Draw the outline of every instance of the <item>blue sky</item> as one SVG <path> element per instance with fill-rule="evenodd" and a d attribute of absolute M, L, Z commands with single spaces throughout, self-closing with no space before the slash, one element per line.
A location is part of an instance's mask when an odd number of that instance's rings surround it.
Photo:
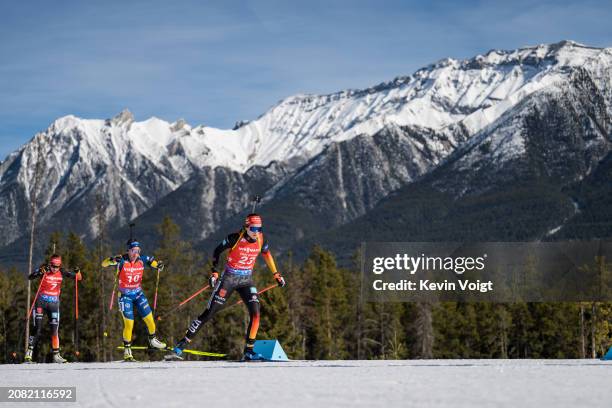
<path fill-rule="evenodd" d="M 296 93 L 328 93 L 347 88 L 362 88 L 406 74 L 443 57 L 466 58 L 494 48 L 511 49 L 523 46 L 569 39 L 595 46 L 612 46 L 612 3 L 608 1 L 498 1 L 272 1 L 106 1 L 102 2 L 29 0 L 21 2 L 0 2 L 0 160 L 45 128 L 57 117 L 68 114 L 91 118 L 109 118 L 128 107 L 140 121 L 153 115 L 171 121 L 184 117 L 189 123 L 228 128 L 238 120 L 256 118 L 280 99 Z"/>

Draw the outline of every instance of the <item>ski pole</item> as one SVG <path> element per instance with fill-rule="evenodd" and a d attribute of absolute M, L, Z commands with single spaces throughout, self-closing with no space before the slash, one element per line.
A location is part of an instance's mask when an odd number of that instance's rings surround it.
<path fill-rule="evenodd" d="M 46 277 L 47 276 L 43 274 L 43 276 L 40 283 L 29 310 L 27 316 L 26 315 L 27 324 L 29 324 L 29 318 L 31 314 L 37 299 L 39 293 L 43 283 Z"/>
<path fill-rule="evenodd" d="M 255 213 L 255 211 L 257 204 L 259 204 L 261 200 L 261 197 L 259 195 L 255 195 L 252 200 L 253 201 L 253 205 L 251 213 Z"/>
<path fill-rule="evenodd" d="M 21 344 L 21 340 L 24 336 L 26 331 L 27 326 L 30 324 L 30 317 L 32 314 L 32 309 L 34 309 L 34 305 L 36 302 L 36 298 L 38 298 L 38 293 L 40 292 L 40 288 L 42 285 L 42 283 L 45 278 L 44 274 L 43 277 L 38 285 L 38 290 L 36 291 L 36 295 L 34 295 L 34 300 L 32 301 L 32 305 L 28 311 L 28 312 L 25 319 L 25 324 L 22 331 L 18 341 L 17 344 Z M 14 351 L 10 354 L 12 355 L 14 359 L 17 358 L 17 352 Z M 35 319 L 34 324 L 36 324 L 36 320 Z"/>
<path fill-rule="evenodd" d="M 46 277 L 46 275 L 43 271 L 43 274 L 36 293 L 34 297 L 31 305 L 26 316 L 26 323 L 24 327 L 24 332 L 23 330 L 22 335 L 25 335 L 26 330 L 28 325 L 29 325 L 30 318 L 39 294 Z M 36 321 L 34 319 L 34 325 L 36 325 Z M 15 353 L 13 351 L 13 357 L 15 357 Z"/>
<path fill-rule="evenodd" d="M 79 304 L 78 279 L 76 275 L 75 278 L 75 346 L 76 350 L 75 353 L 77 357 L 80 355 L 79 346 L 79 324 L 78 326 L 79 318 Z"/>
<path fill-rule="evenodd" d="M 119 272 L 119 265 L 117 265 L 117 272 L 115 276 L 114 283 L 112 291 L 111 298 L 109 306 L 109 310 L 113 310 L 113 306 L 115 294 Z"/>
<path fill-rule="evenodd" d="M 168 315 L 174 312 L 197 296 L 204 291 L 210 287 L 209 285 L 206 285 L 191 295 L 176 306 L 164 314 Z M 162 320 L 163 315 L 157 317 L 157 320 Z"/>
<path fill-rule="evenodd" d="M 158 294 L 159 281 L 160 277 L 160 270 L 164 270 L 164 266 L 162 264 L 161 268 L 157 268 L 157 275 L 155 291 L 153 308 L 153 312 L 157 311 L 156 310 Z"/>
<path fill-rule="evenodd" d="M 21 333 L 18 344 L 21 344 L 21 340 L 25 335 L 26 330 L 28 325 L 29 325 L 30 317 L 40 290 L 45 277 L 43 274 L 43 278 L 42 278 L 36 293 L 33 300 L 32 304 L 29 309 L 26 316 L 24 328 L 22 332 Z M 12 357 L 15 359 L 17 355 L 13 350 L 12 355 Z M 35 325 L 35 321 L 34 319 L 34 323 Z"/>
<path fill-rule="evenodd" d="M 260 295 L 278 286 L 277 284 L 273 284 L 259 291 L 257 294 Z M 243 303 L 242 299 L 240 299 L 240 300 L 230 306 L 230 307 L 233 306 Z"/>

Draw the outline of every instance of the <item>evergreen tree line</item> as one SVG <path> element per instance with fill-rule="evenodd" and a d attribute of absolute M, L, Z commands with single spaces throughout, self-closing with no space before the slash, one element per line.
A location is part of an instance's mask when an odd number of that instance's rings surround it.
<path fill-rule="evenodd" d="M 304 263 L 295 265 L 290 254 L 279 266 L 288 283 L 286 288 L 273 288 L 261 295 L 262 315 L 258 339 L 279 339 L 290 359 L 395 359 L 418 358 L 592 358 L 601 356 L 612 343 L 612 303 L 514 303 L 510 304 L 445 302 L 441 303 L 368 303 L 362 301 L 358 268 L 338 268 L 333 254 L 315 246 Z M 80 268 L 84 278 L 79 284 L 78 344 L 75 327 L 75 282 L 64 278 L 61 299 L 60 337 L 63 355 L 73 361 L 113 361 L 121 358 L 121 318 L 116 304 L 109 307 L 116 269 L 99 267 L 103 258 L 123 252 L 123 243 L 117 243 L 112 247 L 101 240 L 92 248 L 87 248 L 77 235 L 54 233 L 45 254 L 47 259 L 54 250 L 62 256 L 65 269 Z M 168 312 L 207 283 L 211 263 L 194 250 L 189 242 L 181 240 L 179 227 L 167 216 L 158 227 L 160 243 L 143 243 L 143 254 L 151 254 L 165 262 L 166 267 L 160 274 L 157 310 L 158 336 L 171 345 L 181 338 L 192 319 L 205 308 L 211 290 L 206 291 L 173 313 Z M 24 353 L 27 279 L 24 271 L 0 270 L 0 361 L 4 363 L 22 362 Z M 238 358 L 242 352 L 248 315 L 244 306 L 232 306 L 240 297 L 233 296 L 225 309 L 203 328 L 190 347 L 200 350 L 227 353 L 230 358 Z M 156 270 L 146 270 L 142 283 L 152 308 L 156 281 Z M 261 264 L 254 274 L 259 290 L 272 285 L 274 281 L 270 272 Z M 45 326 L 38 348 L 39 361 L 50 360 L 49 330 Z M 136 318 L 133 345 L 145 345 L 147 336 L 144 323 Z M 135 357 L 140 360 L 159 360 L 164 354 L 159 352 L 143 352 Z M 36 292 L 38 281 L 32 283 L 32 295 Z"/>

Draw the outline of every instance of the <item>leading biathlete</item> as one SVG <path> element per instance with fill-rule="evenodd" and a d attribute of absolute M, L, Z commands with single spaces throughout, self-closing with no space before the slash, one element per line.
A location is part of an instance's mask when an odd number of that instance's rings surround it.
<path fill-rule="evenodd" d="M 256 214 L 249 214 L 245 221 L 244 227 L 237 233 L 230 234 L 215 248 L 213 256 L 213 265 L 209 281 L 213 291 L 206 308 L 190 325 L 183 339 L 178 342 L 172 353 L 166 356 L 166 360 L 182 359 L 181 354 L 204 324 L 210 320 L 214 314 L 222 308 L 235 289 L 248 309 L 250 319 L 246 334 L 246 342 L 243 359 L 246 361 L 261 360 L 262 356 L 254 352 L 254 346 L 260 319 L 260 306 L 258 294 L 252 278 L 253 267 L 259 254 L 261 253 L 268 267 L 272 272 L 279 286 L 285 286 L 285 280 L 278 271 L 262 231 L 262 218 Z M 223 273 L 220 277 L 217 268 L 221 254 L 229 249 L 226 265 Z"/>

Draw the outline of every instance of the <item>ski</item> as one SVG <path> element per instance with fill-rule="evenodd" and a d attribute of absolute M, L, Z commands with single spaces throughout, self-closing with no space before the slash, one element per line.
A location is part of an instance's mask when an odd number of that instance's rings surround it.
<path fill-rule="evenodd" d="M 184 349 L 183 352 L 194 355 L 213 357 L 218 357 L 220 358 L 228 356 L 226 354 L 218 353 L 207 352 L 203 351 L 188 349 Z M 132 346 L 131 349 L 134 350 L 160 351 L 168 352 L 169 351 L 173 351 L 173 348 L 167 347 L 164 349 L 159 349 L 151 348 L 147 346 Z M 117 349 L 123 350 L 125 346 L 118 346 Z"/>

